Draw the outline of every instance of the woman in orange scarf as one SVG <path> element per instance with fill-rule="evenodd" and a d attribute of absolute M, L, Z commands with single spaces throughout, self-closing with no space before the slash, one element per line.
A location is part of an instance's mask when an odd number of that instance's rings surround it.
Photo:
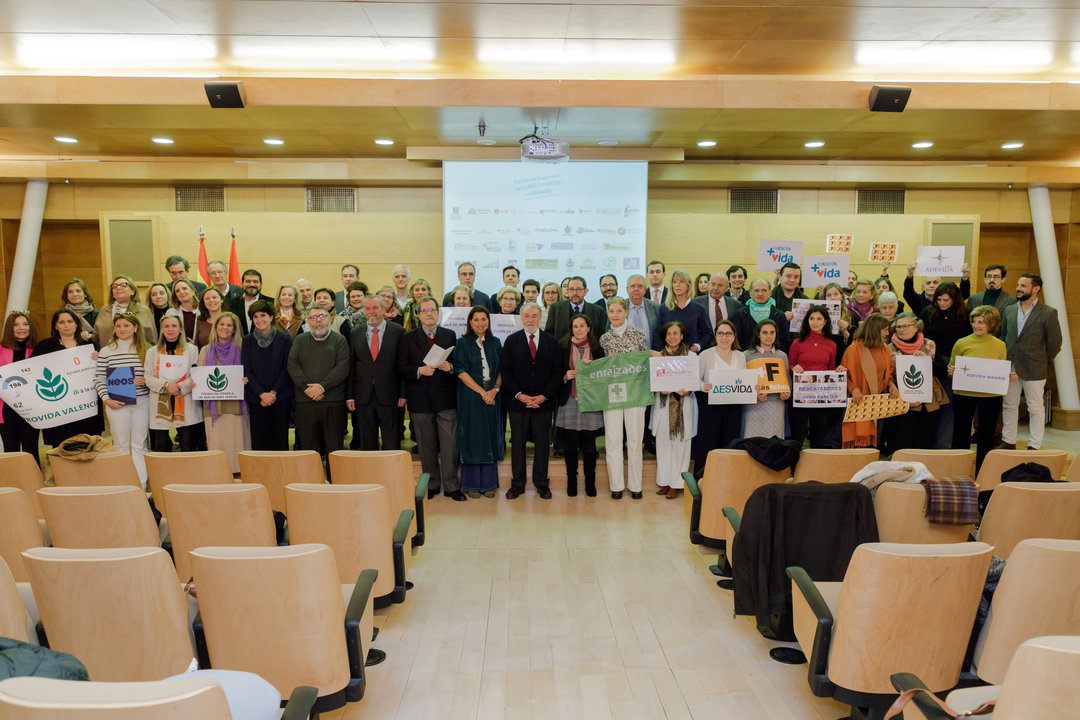
<path fill-rule="evenodd" d="M 872 313 L 858 328 L 854 340 L 844 353 L 842 364 L 847 370 L 848 395 L 857 403 L 862 402 L 863 396 L 886 393 L 897 396 L 898 392 L 893 380 L 895 366 L 893 357 L 887 346 L 890 328 L 889 321 L 879 313 Z M 843 448 L 875 446 L 877 437 L 877 420 L 867 420 L 854 422 L 844 422 L 842 426 Z"/>

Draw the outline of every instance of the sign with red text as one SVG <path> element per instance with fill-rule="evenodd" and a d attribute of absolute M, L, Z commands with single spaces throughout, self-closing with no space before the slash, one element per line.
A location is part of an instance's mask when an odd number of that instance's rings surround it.
<path fill-rule="evenodd" d="M 701 382 L 699 370 L 699 359 L 697 355 L 673 356 L 650 357 L 650 390 L 656 392 L 673 392 L 681 390 L 692 391 L 697 391 L 701 389 Z"/>
<path fill-rule="evenodd" d="M 787 262 L 800 264 L 802 261 L 803 243 L 798 241 L 788 241 L 760 239 L 756 268 L 761 271 L 773 271 L 779 269 Z"/>
<path fill-rule="evenodd" d="M 838 283 L 842 285 L 846 283 L 850 262 L 849 255 L 810 255 L 805 257 L 802 267 L 802 288 L 815 288 L 832 283 Z"/>

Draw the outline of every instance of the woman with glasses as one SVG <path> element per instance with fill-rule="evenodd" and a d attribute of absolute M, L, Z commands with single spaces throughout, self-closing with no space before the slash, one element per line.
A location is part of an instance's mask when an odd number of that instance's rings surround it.
<path fill-rule="evenodd" d="M 563 294 L 558 283 L 551 282 L 547 282 L 542 287 L 540 296 L 541 314 L 540 328 L 546 327 L 547 318 L 550 307 L 564 298 Z"/>
<path fill-rule="evenodd" d="M 95 383 L 98 394 L 105 405 L 114 447 L 119 451 L 130 454 L 143 487 L 146 488 L 147 478 L 145 462 L 149 424 L 149 391 L 144 378 L 144 365 L 148 346 L 139 317 L 134 313 L 126 311 L 109 317 L 110 340 L 100 350 L 97 360 Z M 122 387 L 130 381 L 136 391 L 133 404 L 109 394 L 110 380 Z M 103 309 L 99 320 L 108 313 Z"/>
<path fill-rule="evenodd" d="M 708 453 L 713 449 L 724 448 L 741 436 L 744 406 L 739 404 L 725 404 L 709 405 L 708 398 L 713 386 L 710 377 L 712 370 L 746 370 L 746 357 L 740 350 L 734 324 L 728 320 L 721 320 L 717 324 L 714 336 L 715 345 L 700 353 L 699 366 L 703 392 L 696 393 L 698 406 L 698 431 L 693 442 L 694 475 L 697 479 L 702 477 Z"/>
<path fill-rule="evenodd" d="M 994 445 L 997 420 L 1002 410 L 1003 396 L 980 392 L 956 390 L 953 397 L 955 407 L 952 445 L 953 449 L 970 449 L 971 443 L 972 423 L 977 417 L 978 425 L 976 432 L 976 475 L 985 457 Z M 1005 343 L 993 335 L 1000 326 L 1000 312 L 990 304 L 974 307 L 970 314 L 972 333 L 956 342 L 952 348 L 947 373 L 952 377 L 958 358 L 970 357 L 999 360 L 1007 360 Z M 1011 372 L 1009 382 L 1016 382 L 1016 372 Z"/>
<path fill-rule="evenodd" d="M 908 413 L 884 420 L 883 434 L 881 447 L 882 455 L 890 455 L 898 450 L 909 448 L 929 449 L 937 447 L 940 403 L 944 399 L 944 391 L 932 373 L 922 381 L 932 384 L 934 400 L 926 403 L 910 403 Z M 892 322 L 892 334 L 888 347 L 895 360 L 900 355 L 936 357 L 936 343 L 923 335 L 923 324 L 913 312 L 902 312 Z"/>
<path fill-rule="evenodd" d="M 131 277 L 117 274 L 110 286 L 110 302 L 100 309 L 94 325 L 93 340 L 96 347 L 103 347 L 110 344 L 113 338 L 113 329 L 114 317 L 124 313 L 131 313 L 138 322 L 141 334 L 148 345 L 156 342 L 157 334 L 153 314 L 148 307 L 140 303 L 138 299 L 136 283 Z"/>

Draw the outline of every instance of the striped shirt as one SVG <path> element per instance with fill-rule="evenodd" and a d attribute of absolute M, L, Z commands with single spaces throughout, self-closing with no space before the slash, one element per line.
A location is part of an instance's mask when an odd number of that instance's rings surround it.
<path fill-rule="evenodd" d="M 100 350 L 98 355 L 95 380 L 95 384 L 99 397 L 104 401 L 108 396 L 106 379 L 109 369 L 129 366 L 134 368 L 134 377 L 144 377 L 144 370 L 143 365 L 130 342 L 125 342 L 118 341 L 118 345 L 107 345 Z M 136 385 L 136 396 L 147 396 L 150 390 L 144 385 Z"/>

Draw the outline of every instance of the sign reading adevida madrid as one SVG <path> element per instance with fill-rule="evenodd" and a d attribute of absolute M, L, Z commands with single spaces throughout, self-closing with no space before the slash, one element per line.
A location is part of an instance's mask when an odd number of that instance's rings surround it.
<path fill-rule="evenodd" d="M 650 390 L 649 351 L 641 351 L 613 355 L 593 361 L 587 365 L 579 365 L 576 378 L 579 407 L 583 411 L 612 410 L 653 405 L 654 397 Z"/>
<path fill-rule="evenodd" d="M 94 349 L 92 345 L 84 345 L 38 357 L 33 357 L 0 367 L 0 399 L 14 410 L 34 428 L 44 429 L 95 416 L 98 411 L 98 398 L 95 386 L 96 362 L 92 355 Z"/>

